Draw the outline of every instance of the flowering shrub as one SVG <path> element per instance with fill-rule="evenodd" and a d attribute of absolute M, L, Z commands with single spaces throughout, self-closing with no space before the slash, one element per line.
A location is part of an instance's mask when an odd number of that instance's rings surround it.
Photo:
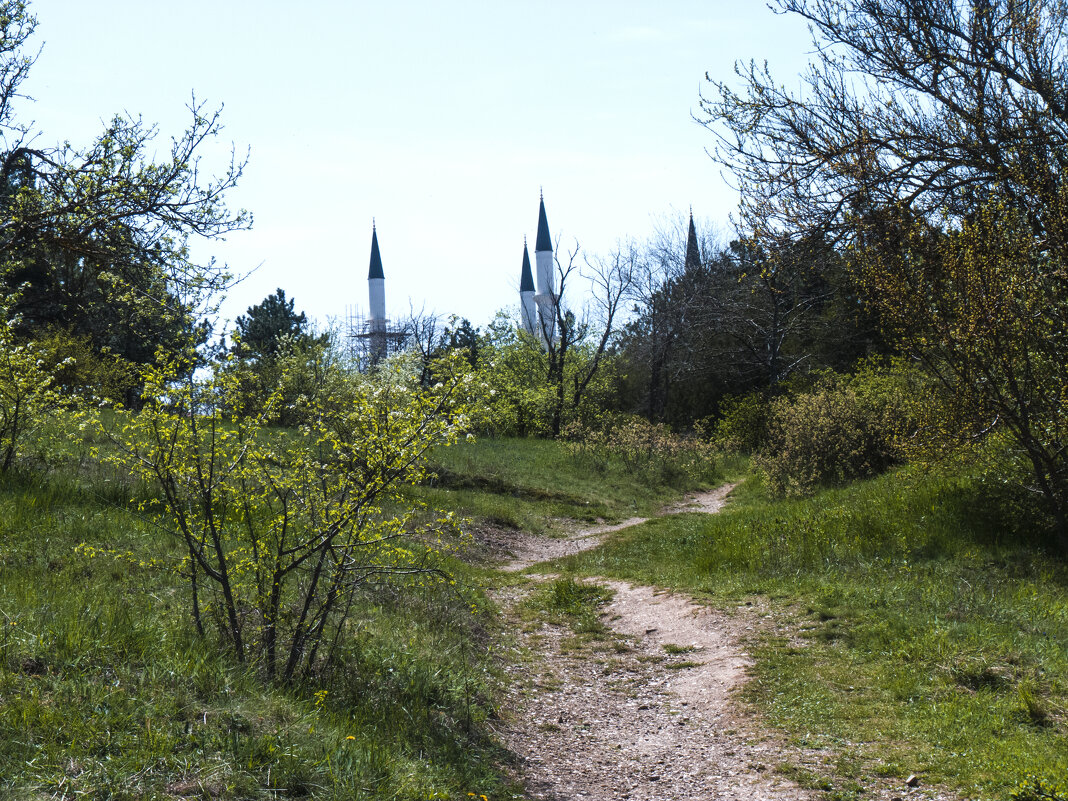
<path fill-rule="evenodd" d="M 749 454 L 755 452 L 763 443 L 767 435 L 769 407 L 769 400 L 763 393 L 757 392 L 745 395 L 725 397 L 720 403 L 720 418 L 713 427 L 711 438 L 718 447 L 726 451 Z"/>
<path fill-rule="evenodd" d="M 0 352 L 0 473 L 5 472 L 13 466 L 31 432 L 43 425 L 64 402 L 64 398 L 57 388 L 48 352 L 36 342 L 20 342 L 14 333 L 20 319 L 12 312 L 17 297 L 0 297 Z M 73 360 L 65 359 L 60 362 L 59 367 L 68 366 Z"/>
<path fill-rule="evenodd" d="M 143 408 L 137 413 L 118 412 L 99 423 L 115 448 L 104 456 L 109 462 L 160 488 L 160 505 L 141 503 L 140 512 L 154 516 L 159 529 L 173 533 L 183 545 L 184 558 L 174 558 L 171 566 L 188 581 L 190 615 L 200 633 L 212 621 L 239 661 L 258 661 L 268 675 L 288 680 L 314 669 L 318 658 L 327 661 L 344 628 L 356 592 L 363 583 L 395 577 L 409 581 L 438 574 L 437 535 L 453 530 L 450 515 L 422 524 L 419 516 L 387 513 L 384 508 L 404 505 L 402 487 L 420 482 L 426 474 L 425 456 L 431 448 L 451 443 L 466 430 L 465 372 L 442 369 L 441 380 L 431 388 L 421 388 L 415 373 L 402 362 L 390 362 L 370 377 L 350 376 L 329 362 L 300 398 L 302 424 L 294 430 L 275 426 L 285 384 L 283 375 L 262 407 L 246 408 L 240 372 L 221 362 L 203 375 L 189 375 L 169 364 L 144 368 Z"/>
<path fill-rule="evenodd" d="M 579 422 L 574 422 L 565 427 L 560 436 L 567 441 L 572 455 L 599 472 L 605 472 L 613 465 L 619 465 L 626 472 L 643 476 L 654 483 L 670 483 L 683 479 L 698 482 L 708 478 L 715 469 L 715 461 L 711 445 L 698 437 L 675 434 L 664 424 L 653 424 L 641 417 L 633 415 L 612 416 L 593 427 L 588 427 Z"/>

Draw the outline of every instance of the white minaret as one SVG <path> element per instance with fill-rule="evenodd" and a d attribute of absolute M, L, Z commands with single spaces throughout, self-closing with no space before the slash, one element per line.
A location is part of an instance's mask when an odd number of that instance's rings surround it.
<path fill-rule="evenodd" d="M 371 330 L 376 332 L 386 330 L 386 319 L 384 289 L 384 275 L 377 237 L 376 228 L 373 221 L 373 227 L 369 271 L 368 275 L 370 324 Z"/>
<path fill-rule="evenodd" d="M 521 321 L 523 329 L 532 335 L 539 335 L 539 328 L 535 303 L 535 287 L 531 267 L 526 239 L 524 237 L 524 244 L 520 288 Z"/>
<path fill-rule="evenodd" d="M 535 249 L 535 257 L 537 273 L 537 286 L 538 292 L 534 299 L 537 305 L 540 318 L 540 332 L 544 338 L 550 340 L 555 339 L 556 307 L 557 302 L 552 244 L 542 195 L 540 202 L 538 228 Z"/>
<path fill-rule="evenodd" d="M 375 225 L 373 221 L 371 251 L 368 277 L 369 297 L 369 318 L 368 323 L 369 343 L 369 354 L 372 366 L 387 356 L 387 325 L 384 290 L 384 276 Z"/>

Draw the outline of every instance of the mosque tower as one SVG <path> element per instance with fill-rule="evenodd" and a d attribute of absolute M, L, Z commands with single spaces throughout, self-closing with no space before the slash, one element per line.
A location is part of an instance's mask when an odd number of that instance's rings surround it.
<path fill-rule="evenodd" d="M 368 275 L 369 297 L 370 326 L 373 331 L 385 331 L 386 323 L 384 288 L 384 275 L 377 236 L 376 227 L 373 221 L 372 238 L 369 271 Z"/>
<path fill-rule="evenodd" d="M 686 254 L 684 268 L 687 273 L 698 271 L 702 268 L 702 261 L 697 238 L 691 206 L 690 212 Z"/>
<path fill-rule="evenodd" d="M 524 236 L 524 244 L 520 285 L 520 303 L 522 328 L 532 335 L 538 335 L 538 324 L 535 306 L 535 287 L 532 274 L 527 243 Z"/>
<path fill-rule="evenodd" d="M 369 354 L 373 365 L 385 357 L 387 350 L 387 325 L 384 290 L 384 275 L 375 224 L 373 220 L 371 250 L 368 276 L 369 298 L 369 309 L 368 332 L 370 336 L 369 345 Z"/>
<path fill-rule="evenodd" d="M 540 201 L 538 228 L 535 249 L 535 257 L 537 273 L 537 293 L 534 298 L 540 315 L 540 331 L 544 337 L 555 338 L 556 308 L 557 303 L 552 243 L 547 222 L 543 194 Z"/>

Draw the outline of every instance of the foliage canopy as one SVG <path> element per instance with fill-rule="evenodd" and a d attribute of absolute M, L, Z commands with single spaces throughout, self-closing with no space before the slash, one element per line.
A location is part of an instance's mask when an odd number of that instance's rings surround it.
<path fill-rule="evenodd" d="M 827 234 L 847 246 L 866 298 L 898 345 L 928 366 L 939 381 L 954 413 L 926 431 L 940 441 L 983 436 L 998 427 L 1010 432 L 1014 449 L 1030 470 L 1029 486 L 1038 492 L 1054 519 L 1062 550 L 1068 552 L 1068 435 L 1064 427 L 1068 291 L 1068 210 L 1064 177 L 1068 161 L 1068 77 L 1063 66 L 1068 55 L 1068 4 L 1060 0 L 953 0 L 949 3 L 903 0 L 777 0 L 779 10 L 805 18 L 814 36 L 814 56 L 799 92 L 776 84 L 766 66 L 740 65 L 741 90 L 714 81 L 714 96 L 703 101 L 708 124 L 720 139 L 715 156 L 735 173 L 743 193 L 742 219 L 763 237 L 795 239 Z"/>
<path fill-rule="evenodd" d="M 88 342 L 96 353 L 109 353 L 134 363 L 149 363 L 160 346 L 177 353 L 192 338 L 202 341 L 206 331 L 197 325 L 196 312 L 231 280 L 226 270 L 211 260 L 197 264 L 188 247 L 192 238 L 215 238 L 250 226 L 250 214 L 228 209 L 224 198 L 240 177 L 246 162 L 231 150 L 229 160 L 216 178 L 201 167 L 202 154 L 221 131 L 220 110 L 211 110 L 194 98 L 189 103 L 189 126 L 159 153 L 156 127 L 135 116 L 116 115 L 89 144 L 39 145 L 41 134 L 17 116 L 17 100 L 37 54 L 28 49 L 38 23 L 23 0 L 0 0 L 0 266 L 4 267 L 0 289 L 9 295 L 18 290 L 19 337 L 24 338 L 61 334 Z"/>

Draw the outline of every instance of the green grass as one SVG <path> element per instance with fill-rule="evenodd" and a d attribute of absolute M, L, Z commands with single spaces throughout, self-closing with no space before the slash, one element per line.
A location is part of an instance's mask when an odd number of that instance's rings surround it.
<path fill-rule="evenodd" d="M 426 486 L 413 490 L 413 496 L 432 506 L 448 508 L 477 521 L 538 533 L 558 532 L 563 521 L 617 521 L 628 517 L 651 515 L 686 491 L 702 485 L 682 476 L 669 481 L 628 470 L 622 462 L 612 460 L 592 467 L 587 460 L 571 456 L 565 444 L 549 440 L 492 439 L 463 442 L 434 454 L 432 461 L 437 476 Z M 719 474 L 713 465 L 704 479 L 707 484 L 719 483 Z"/>
<path fill-rule="evenodd" d="M 150 487 L 131 487 L 57 439 L 27 472 L 0 478 L 0 797 L 176 798 L 467 798 L 472 791 L 494 798 L 513 792 L 498 767 L 507 759 L 488 735 L 498 680 L 491 654 L 507 639 L 477 583 L 493 572 L 451 562 L 459 586 L 374 588 L 361 598 L 337 669 L 313 683 L 286 688 L 268 686 L 255 671 L 233 664 L 217 644 L 192 634 L 181 582 L 137 562 L 90 558 L 74 547 L 82 542 L 137 554 L 157 554 L 178 544 L 121 508 L 127 496 L 151 497 Z M 1068 772 L 1068 574 L 1064 561 L 1045 555 L 1026 507 L 980 481 L 944 473 L 899 472 L 802 500 L 774 501 L 750 479 L 723 513 L 675 515 L 617 533 L 606 546 L 556 564 L 566 575 L 537 587 L 523 608 L 529 619 L 567 624 L 580 644 L 605 636 L 599 613 L 610 592 L 575 580 L 576 575 L 601 575 L 677 589 L 726 605 L 756 601 L 788 624 L 788 637 L 768 629 L 748 643 L 757 661 L 745 697 L 799 744 L 836 755 L 826 774 L 806 774 L 805 783 L 838 798 L 858 797 L 871 777 L 894 783 L 911 773 L 987 797 L 1006 798 L 1027 773 L 1051 783 Z M 550 534 L 578 522 L 649 514 L 696 483 L 655 481 L 610 462 L 592 469 L 556 442 L 503 440 L 466 443 L 434 455 L 440 478 L 411 492 L 411 498 L 492 525 Z M 697 665 L 683 647 L 664 647 L 677 670 Z M 738 461 L 724 461 L 704 481 L 738 473 Z M 786 763 L 787 776 L 808 769 Z"/>
<path fill-rule="evenodd" d="M 593 583 L 576 582 L 573 578 L 559 578 L 541 585 L 524 600 L 521 610 L 531 616 L 569 626 L 576 635 L 589 635 L 595 638 L 605 634 L 608 630 L 600 618 L 601 608 L 611 600 L 614 594 L 610 589 Z"/>
<path fill-rule="evenodd" d="M 452 559 L 449 565 L 457 585 L 370 587 L 360 600 L 335 670 L 311 682 L 291 687 L 270 686 L 255 669 L 234 664 L 221 643 L 194 635 L 187 606 L 187 587 L 171 573 L 145 566 L 144 557 L 179 554 L 179 541 L 128 511 L 130 497 L 152 502 L 152 487 L 138 486 L 87 458 L 85 446 L 72 445 L 58 429 L 44 432 L 22 472 L 0 476 L 0 797 L 82 797 L 106 799 L 241 798 L 466 798 L 472 792 L 498 798 L 513 791 L 500 767 L 508 758 L 488 736 L 498 681 L 493 649 L 507 639 L 478 584 L 489 572 Z M 553 441 L 487 441 L 465 443 L 435 454 L 440 479 L 410 492 L 413 500 L 452 510 L 475 521 L 551 533 L 577 521 L 610 520 L 651 512 L 692 485 L 651 482 L 610 463 L 594 475 Z M 603 590 L 565 583 L 548 586 L 544 613 L 572 625 L 579 637 L 596 637 L 603 631 L 596 610 L 606 597 Z M 81 543 L 132 556 L 121 560 L 77 550 Z"/>
<path fill-rule="evenodd" d="M 802 500 L 770 501 L 756 483 L 740 490 L 736 501 L 718 516 L 684 515 L 661 519 L 618 533 L 605 547 L 564 560 L 556 568 L 680 589 L 723 603 L 740 603 L 758 596 L 770 599 L 774 612 L 792 623 L 793 637 L 762 634 L 751 645 L 757 663 L 746 697 L 805 746 L 837 751 L 836 784 L 873 774 L 901 780 L 911 772 L 974 793 L 1003 798 L 1026 773 L 1055 779 L 1068 773 L 1068 575 L 1064 562 L 1044 554 L 1030 519 L 1013 500 L 977 480 L 941 474 L 900 471 L 880 478 Z"/>
<path fill-rule="evenodd" d="M 496 677 L 488 645 L 497 625 L 491 605 L 468 579 L 464 564 L 451 562 L 458 585 L 369 587 L 359 602 L 336 669 L 310 682 L 292 687 L 271 686 L 254 668 L 236 665 L 213 637 L 197 638 L 189 619 L 185 585 L 170 573 L 143 566 L 139 559 L 92 558 L 75 548 L 80 542 L 146 557 L 177 548 L 177 542 L 119 506 L 130 490 L 107 471 L 53 451 L 50 470 L 0 476 L 0 797 L 125 799 L 222 798 L 421 799 L 435 797 L 466 798 L 469 791 L 497 797 L 510 786 L 497 767 L 504 757 L 488 736 L 486 721 L 494 713 Z"/>

